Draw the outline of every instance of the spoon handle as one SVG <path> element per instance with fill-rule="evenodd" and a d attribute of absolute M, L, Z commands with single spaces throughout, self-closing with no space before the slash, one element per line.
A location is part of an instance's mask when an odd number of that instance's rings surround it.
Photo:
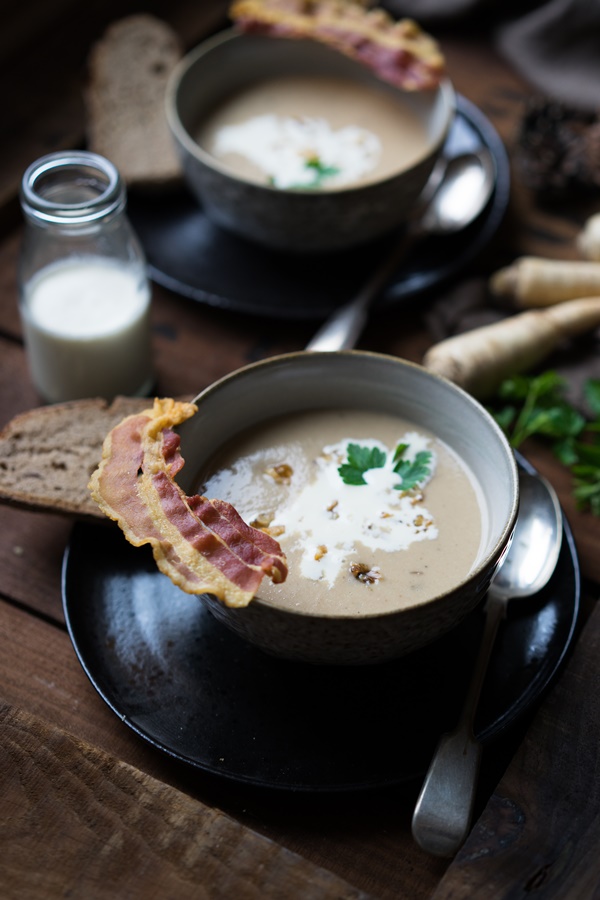
<path fill-rule="evenodd" d="M 355 347 L 365 325 L 371 305 L 384 285 L 389 281 L 394 271 L 407 252 L 416 236 L 408 227 L 398 242 L 396 242 L 391 252 L 380 263 L 360 290 L 351 301 L 344 304 L 329 317 L 304 348 L 308 351 L 335 351 L 351 349 Z"/>
<path fill-rule="evenodd" d="M 492 587 L 489 592 L 485 610 L 485 626 L 475 666 L 458 724 L 452 732 L 443 735 L 435 752 L 417 801 L 412 820 L 412 835 L 421 848 L 436 856 L 449 857 L 454 855 L 463 843 L 469 831 L 472 819 L 481 754 L 481 746 L 473 735 L 473 725 L 478 702 L 499 624 L 505 613 L 507 600 L 496 593 Z"/>

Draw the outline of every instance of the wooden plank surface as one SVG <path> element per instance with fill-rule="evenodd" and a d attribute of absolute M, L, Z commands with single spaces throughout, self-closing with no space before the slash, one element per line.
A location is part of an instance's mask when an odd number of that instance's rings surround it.
<path fill-rule="evenodd" d="M 2 508 L 0 526 L 5 539 L 0 546 L 0 702 L 13 708 L 0 725 L 2 754 L 7 746 L 20 767 L 8 770 L 9 797 L 22 833 L 1 817 L 0 891 L 15 873 L 4 850 L 19 848 L 19 866 L 33 853 L 50 854 L 34 827 L 32 797 L 48 825 L 52 806 L 65 817 L 58 820 L 69 835 L 84 836 L 83 844 L 102 853 L 98 836 L 125 828 L 135 836 L 135 868 L 147 879 L 145 895 L 181 895 L 186 888 L 154 826 L 165 807 L 187 841 L 183 864 L 197 881 L 192 806 L 197 803 L 212 824 L 224 810 L 234 821 L 207 861 L 215 884 L 225 885 L 221 860 L 230 860 L 232 885 L 252 890 L 261 884 L 251 866 L 240 868 L 234 853 L 227 857 L 235 829 L 240 829 L 238 846 L 259 846 L 266 868 L 282 886 L 293 872 L 293 889 L 279 896 L 310 897 L 306 865 L 334 874 L 317 882 L 323 890 L 334 889 L 336 875 L 340 898 L 361 891 L 383 900 L 429 900 L 439 885 L 444 897 L 488 896 L 492 884 L 498 897 L 552 897 L 562 868 L 574 890 L 588 891 L 585 869 L 595 873 L 591 847 L 599 842 L 592 804 L 598 805 L 595 785 L 585 794 L 586 779 L 591 784 L 599 761 L 585 739 L 597 740 L 597 622 L 597 613 L 569 671 L 545 706 L 515 763 L 511 765 L 465 850 L 453 865 L 429 857 L 416 848 L 410 834 L 410 818 L 416 791 L 387 791 L 378 796 L 302 797 L 244 790 L 177 765 L 139 739 L 102 702 L 81 670 L 65 629 L 60 598 L 60 567 L 70 525 L 53 517 Z M 11 139 L 1 148 L 0 221 L 7 235 L 0 245 L 0 422 L 39 404 L 28 377 L 16 302 L 16 263 L 20 240 L 20 218 L 15 196 L 24 166 L 41 153 L 84 141 L 82 93 L 88 47 L 109 21 L 134 9 L 133 1 L 91 0 L 84 10 L 71 0 L 52 0 L 59 13 L 51 42 L 41 20 L 28 24 L 23 11 L 10 6 L 20 42 L 0 41 L 0 71 L 11 81 L 4 122 Z M 191 394 L 246 362 L 305 346 L 313 327 L 250 319 L 201 306 L 155 286 L 153 294 L 153 339 L 160 394 Z M 432 300 L 442 307 L 506 261 L 524 252 L 568 258 L 574 254 L 573 239 L 590 206 L 544 207 L 515 178 L 508 216 L 492 245 L 474 262 L 466 281 L 438 292 Z M 483 109 L 513 153 L 517 124 L 530 90 L 490 49 L 471 37 L 448 32 L 440 36 L 456 88 Z M 374 317 L 361 339 L 361 346 L 418 361 L 433 339 L 428 303 L 419 301 L 412 308 Z M 542 447 L 531 443 L 526 453 L 558 487 L 581 553 L 586 578 L 600 585 L 599 523 L 573 508 L 568 477 Z M 156 1 L 145 6 L 171 22 L 189 47 L 221 21 L 227 2 Z M 479 804 L 482 809 L 520 742 L 521 731 L 486 755 Z M 88 850 L 71 840 L 63 862 L 79 873 Z M 32 896 L 46 897 L 45 867 L 31 866 Z M 525 811 L 528 828 L 516 829 L 505 809 Z M 134 821 L 119 786 L 130 784 L 138 816 Z M 108 841 L 107 860 L 118 864 L 124 850 Z M 59 761 L 64 757 L 81 764 L 80 780 Z M 579 806 L 591 834 L 583 838 L 576 822 Z M 58 805 L 51 784 L 57 777 L 63 791 Z M 576 719 L 573 733 L 564 727 L 569 711 Z M 147 831 L 159 844 L 141 845 Z M 274 840 L 277 850 L 264 850 L 264 839 Z M 105 786 L 95 778 L 98 772 L 108 772 Z M 548 792 L 544 779 L 547 766 L 551 773 Z M 59 44 L 66 53 L 55 62 Z M 252 840 L 241 826 L 252 828 Z M 89 864 L 97 873 L 99 859 Z M 102 826 L 96 834 L 92 818 Z M 596 594 L 588 593 L 589 609 Z"/>
<path fill-rule="evenodd" d="M 0 702 L 24 711 L 69 733 L 116 758 L 210 806 L 227 812 L 236 820 L 321 867 L 325 867 L 357 887 L 384 900 L 395 900 L 404 893 L 413 900 L 427 900 L 448 863 L 433 859 L 415 848 L 410 833 L 410 819 L 415 792 L 393 791 L 361 795 L 354 794 L 328 797 L 251 789 L 208 776 L 173 761 L 139 738 L 104 704 L 82 671 L 64 628 L 8 603 L 0 601 Z M 0 749 L 5 741 L 0 726 Z M 5 842 L 0 834 L 0 847 Z"/>
<path fill-rule="evenodd" d="M 470 900 L 474 898 L 517 898 L 534 897 L 538 900 L 593 900 L 600 897 L 600 782 L 598 775 L 600 768 L 600 609 L 596 606 L 578 643 L 577 650 L 567 669 L 542 706 L 517 753 L 468 839 L 434 893 L 433 900 Z"/>
<path fill-rule="evenodd" d="M 233 897 L 245 900 L 308 896 L 317 900 L 367 900 L 367 894 L 214 810 L 96 748 L 21 711 L 7 706 L 0 708 L 0 790 L 2 794 L 0 878 L 4 900 L 51 899 L 73 895 L 89 898 L 140 897 L 170 897 L 182 900 L 203 897 Z"/>

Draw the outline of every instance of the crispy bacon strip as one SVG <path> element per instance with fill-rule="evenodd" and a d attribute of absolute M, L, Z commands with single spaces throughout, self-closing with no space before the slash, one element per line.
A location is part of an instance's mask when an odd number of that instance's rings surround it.
<path fill-rule="evenodd" d="M 270 536 L 246 524 L 230 503 L 198 496 L 187 497 L 174 478 L 184 464 L 179 449 L 179 436 L 171 429 L 197 412 L 194 404 L 155 399 L 153 408 L 124 419 L 109 433 L 104 442 L 102 460 L 89 485 L 93 498 L 108 517 L 117 521 L 129 542 L 136 546 L 150 544 L 159 569 L 184 591 L 195 594 L 212 593 L 229 606 L 246 606 L 255 595 L 265 574 L 277 583 L 286 579 L 287 572 L 285 557 L 278 543 Z"/>
<path fill-rule="evenodd" d="M 424 90 L 436 87 L 444 74 L 445 62 L 437 42 L 410 19 L 395 20 L 383 9 L 366 9 L 366 3 L 347 0 L 235 0 L 229 10 L 230 17 L 241 30 L 285 38 L 308 38 L 320 41 L 370 67 L 379 78 L 405 90 Z"/>

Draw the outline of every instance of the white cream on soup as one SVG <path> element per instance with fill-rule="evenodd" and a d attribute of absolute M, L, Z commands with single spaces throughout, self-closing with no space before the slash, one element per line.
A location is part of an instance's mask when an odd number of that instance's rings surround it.
<path fill-rule="evenodd" d="M 261 527 L 269 527 L 288 557 L 289 573 L 286 582 L 276 586 L 265 579 L 258 594 L 263 601 L 285 608 L 330 615 L 356 615 L 387 611 L 422 603 L 460 583 L 474 567 L 486 538 L 487 523 L 481 489 L 465 463 L 435 435 L 391 414 L 347 409 L 304 411 L 272 419 L 237 436 L 208 462 L 199 489 L 208 495 L 232 502 L 245 520 Z M 385 457 L 385 465 L 364 471 L 365 484 L 346 484 L 337 472 L 349 440 L 365 448 L 377 448 Z M 398 491 L 393 455 L 398 443 L 410 444 L 401 459 L 412 461 L 420 451 L 431 452 L 428 476 L 408 492 Z"/>
<path fill-rule="evenodd" d="M 377 135 L 351 124 L 336 130 L 323 118 L 293 117 L 267 114 L 254 117 L 244 122 L 223 127 L 216 132 L 212 151 L 217 158 L 233 153 L 244 157 L 265 174 L 266 179 L 274 186 L 282 189 L 320 186 L 337 187 L 361 180 L 376 168 L 381 154 L 381 145 Z"/>
<path fill-rule="evenodd" d="M 380 441 L 350 437 L 324 448 L 315 460 L 315 472 L 312 480 L 300 486 L 277 511 L 270 525 L 274 530 L 283 527 L 287 539 L 293 538 L 301 554 L 301 572 L 304 577 L 315 581 L 323 580 L 332 587 L 343 568 L 348 555 L 355 551 L 357 541 L 371 552 L 379 550 L 388 553 L 406 549 L 415 541 L 437 539 L 438 529 L 432 514 L 418 498 L 422 496 L 420 490 L 404 492 L 399 489 L 401 478 L 394 470 L 394 447 L 388 447 Z M 346 484 L 339 473 L 340 466 L 347 460 L 348 446 L 354 444 L 379 449 L 386 459 L 384 466 L 365 470 L 364 485 Z M 398 443 L 407 444 L 405 458 L 412 462 L 419 451 L 430 451 L 430 441 L 419 433 L 411 432 L 399 437 Z M 429 474 L 418 484 L 423 488 L 433 475 Z M 430 472 L 434 472 L 435 460 L 432 456 Z"/>

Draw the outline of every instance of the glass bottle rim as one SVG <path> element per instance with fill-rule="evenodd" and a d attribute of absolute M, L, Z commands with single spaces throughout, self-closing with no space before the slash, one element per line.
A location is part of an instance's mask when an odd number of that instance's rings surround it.
<path fill-rule="evenodd" d="M 117 168 L 106 158 L 90 151 L 60 151 L 45 155 L 34 162 L 26 169 L 21 182 L 21 204 L 24 214 L 33 219 L 55 224 L 72 225 L 87 224 L 121 211 L 125 205 L 125 188 Z M 57 201 L 44 196 L 44 186 L 53 183 L 61 172 L 75 183 L 79 175 L 81 189 L 85 186 L 96 192 L 95 196 L 89 196 L 80 201 Z"/>

